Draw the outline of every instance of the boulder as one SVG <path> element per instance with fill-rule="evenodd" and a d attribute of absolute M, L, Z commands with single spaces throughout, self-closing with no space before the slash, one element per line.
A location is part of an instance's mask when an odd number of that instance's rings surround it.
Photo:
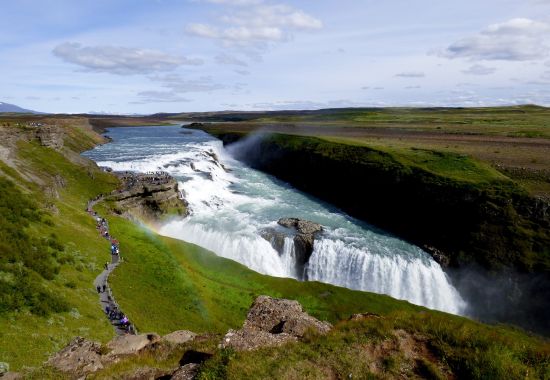
<path fill-rule="evenodd" d="M 308 330 L 312 330 L 320 334 L 326 334 L 332 327 L 330 323 L 320 321 L 304 312 L 302 306 L 296 300 L 278 299 L 267 296 L 258 296 L 250 309 L 242 329 L 237 331 L 231 329 L 225 336 L 221 344 L 222 347 L 230 347 L 236 350 L 250 350 L 262 347 L 280 345 L 292 341 L 296 341 L 304 336 Z"/>
<path fill-rule="evenodd" d="M 299 340 L 295 337 L 285 333 L 274 334 L 264 331 L 252 328 L 244 329 L 238 330 L 229 330 L 224 337 L 220 346 L 223 348 L 231 348 L 237 351 L 243 351 L 252 350 L 264 347 L 268 347 L 279 346 L 292 341 L 296 341 Z"/>
<path fill-rule="evenodd" d="M 302 306 L 298 301 L 285 299 L 279 299 L 266 296 L 258 296 L 254 302 L 249 311 L 243 326 L 244 329 L 250 328 L 254 328 L 275 334 L 286 333 L 296 337 L 302 337 L 306 329 L 311 328 L 320 333 L 326 333 L 333 327 L 327 322 L 322 322 L 304 312 Z"/>
<path fill-rule="evenodd" d="M 186 330 L 178 330 L 180 331 L 175 331 L 162 337 L 162 340 L 173 344 L 182 344 L 192 340 L 196 337 L 197 334 L 193 332 Z"/>
<path fill-rule="evenodd" d="M 315 236 L 324 229 L 320 224 L 309 221 L 296 218 L 283 218 L 278 220 L 278 224 L 289 229 L 293 229 L 297 232 L 293 239 L 295 250 L 294 249 L 297 267 L 297 273 L 300 278 L 306 279 L 304 273 L 304 268 L 312 254 L 314 245 Z"/>
<path fill-rule="evenodd" d="M 160 336 L 154 333 L 147 333 L 149 334 L 131 335 L 122 335 L 118 336 L 109 342 L 106 347 L 110 349 L 108 356 L 130 355 L 137 353 L 147 347 L 161 340 Z"/>
<path fill-rule="evenodd" d="M 298 233 L 302 234 L 311 235 L 322 231 L 322 227 L 320 224 L 313 222 L 296 218 L 281 218 L 278 222 L 279 225 L 289 228 L 293 228 L 297 230 Z"/>
<path fill-rule="evenodd" d="M 199 368 L 199 364 L 194 363 L 190 363 L 183 366 L 182 366 L 172 373 L 171 380 L 190 380 L 194 379 L 197 373 Z"/>
<path fill-rule="evenodd" d="M 101 359 L 101 343 L 90 341 L 81 337 L 76 337 L 64 348 L 52 356 L 47 362 L 47 364 L 62 372 L 68 373 L 75 377 L 79 377 L 99 370 L 103 368 L 103 365 Z"/>

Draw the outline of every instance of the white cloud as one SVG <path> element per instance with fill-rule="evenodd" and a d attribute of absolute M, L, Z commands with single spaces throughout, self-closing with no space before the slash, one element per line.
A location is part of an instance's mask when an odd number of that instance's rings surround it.
<path fill-rule="evenodd" d="M 256 27 L 252 28 L 244 26 L 240 26 L 227 28 L 218 28 L 204 24 L 190 24 L 186 29 L 188 33 L 193 34 L 200 37 L 223 40 L 227 42 L 244 43 L 259 41 L 278 41 L 283 39 L 284 35 L 282 30 L 277 27 Z"/>
<path fill-rule="evenodd" d="M 294 29 L 301 29 L 305 30 L 312 29 L 318 29 L 322 27 L 322 22 L 301 10 L 299 10 L 283 4 L 268 5 L 264 5 L 253 7 L 244 11 L 224 16 L 221 20 L 229 24 L 238 25 L 254 28 L 260 28 L 268 26 L 273 27 L 288 27 Z"/>
<path fill-rule="evenodd" d="M 464 74 L 473 75 L 489 75 L 495 73 L 497 68 L 484 66 L 479 64 L 474 64 L 476 65 L 473 65 L 467 69 L 462 71 Z"/>
<path fill-rule="evenodd" d="M 78 43 L 71 43 L 67 42 L 56 46 L 53 50 L 53 54 L 67 62 L 81 66 L 90 71 L 103 72 L 120 75 L 145 74 L 162 71 L 170 71 L 182 65 L 201 65 L 203 62 L 199 59 L 190 59 L 183 57 L 177 57 L 153 50 L 122 47 L 116 46 L 91 46 L 85 47 Z"/>
<path fill-rule="evenodd" d="M 548 43 L 550 36 L 550 24 L 525 18 L 516 18 L 505 22 L 491 25 L 476 35 L 459 40 L 448 47 L 441 55 L 450 58 L 457 58 L 462 57 L 483 60 L 500 60 L 521 61 L 539 59 L 549 56 L 550 50 Z"/>
<path fill-rule="evenodd" d="M 268 102 L 261 102 L 247 105 L 251 108 L 262 110 L 301 110 L 322 109 L 331 108 L 354 107 L 363 107 L 367 104 L 345 99 L 341 99 L 337 100 L 331 100 L 326 102 L 306 100 L 296 100 Z"/>
<path fill-rule="evenodd" d="M 169 74 L 167 75 L 151 77 L 152 81 L 160 82 L 162 87 L 169 89 L 174 93 L 206 92 L 210 92 L 227 88 L 225 85 L 213 82 L 211 77 L 202 77 L 198 79 L 186 79 L 176 74 Z"/>
<path fill-rule="evenodd" d="M 175 93 L 170 91 L 143 91 L 136 94 L 140 98 L 138 101 L 130 102 L 133 104 L 162 103 L 183 102 L 189 102 L 192 100 L 182 97 Z"/>
<path fill-rule="evenodd" d="M 215 61 L 219 64 L 226 65 L 232 65 L 245 67 L 249 65 L 244 61 L 243 61 L 232 55 L 226 54 L 227 53 L 223 53 L 215 57 Z"/>
<path fill-rule="evenodd" d="M 425 77 L 425 73 L 424 72 L 416 71 L 407 71 L 409 72 L 405 72 L 399 73 L 395 75 L 396 77 L 409 78 L 420 78 Z"/>
<path fill-rule="evenodd" d="M 193 23 L 188 25 L 186 29 L 187 33 L 200 37 L 220 40 L 227 44 L 246 45 L 287 40 L 292 38 L 294 32 L 299 31 L 313 30 L 322 28 L 322 22 L 301 10 L 285 5 L 279 4 L 270 5 L 259 2 L 251 6 L 228 13 L 219 20 L 220 26 L 202 23 Z M 235 5 L 235 1 L 217 0 L 208 0 L 220 4 L 230 4 Z"/>

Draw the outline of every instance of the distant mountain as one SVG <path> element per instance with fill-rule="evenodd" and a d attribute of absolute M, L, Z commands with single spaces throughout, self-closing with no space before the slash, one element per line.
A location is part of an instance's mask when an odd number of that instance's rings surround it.
<path fill-rule="evenodd" d="M 0 102 L 0 113 L 28 113 L 37 114 L 41 112 L 39 112 L 22 108 L 16 105 L 11 104 L 2 102 Z"/>

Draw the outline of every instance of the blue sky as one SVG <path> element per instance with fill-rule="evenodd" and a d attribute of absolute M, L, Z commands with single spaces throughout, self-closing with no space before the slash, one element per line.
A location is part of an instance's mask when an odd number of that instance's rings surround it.
<path fill-rule="evenodd" d="M 2 0 L 0 32 L 0 100 L 44 112 L 79 112 L 144 113 L 238 109 L 242 110 L 301 109 L 348 106 L 468 106 L 533 103 L 550 106 L 550 0 L 465 0 L 459 1 L 425 0 L 304 0 L 300 1 L 268 0 Z"/>

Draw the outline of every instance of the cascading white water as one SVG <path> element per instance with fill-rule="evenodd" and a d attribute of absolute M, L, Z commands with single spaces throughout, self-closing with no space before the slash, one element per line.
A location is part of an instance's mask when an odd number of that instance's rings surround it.
<path fill-rule="evenodd" d="M 200 131 L 184 131 L 176 127 L 153 127 L 149 128 L 119 128 L 108 132 L 115 141 L 86 153 L 100 165 L 110 167 L 114 170 L 153 171 L 163 170 L 178 178 L 192 215 L 184 219 L 172 220 L 161 229 L 160 233 L 200 245 L 221 256 L 233 259 L 259 272 L 275 276 L 301 278 L 303 274 L 298 272 L 293 240 L 286 236 L 280 253 L 261 234 L 268 228 L 277 228 L 276 220 L 283 217 L 296 217 L 317 222 L 324 226 L 324 231 L 314 244 L 314 251 L 305 269 L 307 278 L 350 288 L 386 294 L 421 305 L 458 314 L 464 312 L 465 304 L 440 267 L 431 257 L 420 249 L 401 240 L 383 233 L 376 232 L 368 226 L 262 173 L 252 169 L 233 159 L 224 149 L 221 142 Z"/>
<path fill-rule="evenodd" d="M 373 254 L 367 250 L 354 248 L 339 240 L 332 240 L 323 238 L 315 242 L 314 251 L 309 261 L 307 271 L 309 280 L 316 280 L 355 289 L 387 294 L 400 299 L 406 299 L 415 304 L 423 305 L 457 314 L 461 312 L 463 305 L 459 303 L 449 303 L 448 300 L 455 300 L 460 298 L 459 294 L 449 283 L 444 273 L 435 261 L 425 260 L 421 257 L 412 258 L 396 254 L 387 255 Z"/>

